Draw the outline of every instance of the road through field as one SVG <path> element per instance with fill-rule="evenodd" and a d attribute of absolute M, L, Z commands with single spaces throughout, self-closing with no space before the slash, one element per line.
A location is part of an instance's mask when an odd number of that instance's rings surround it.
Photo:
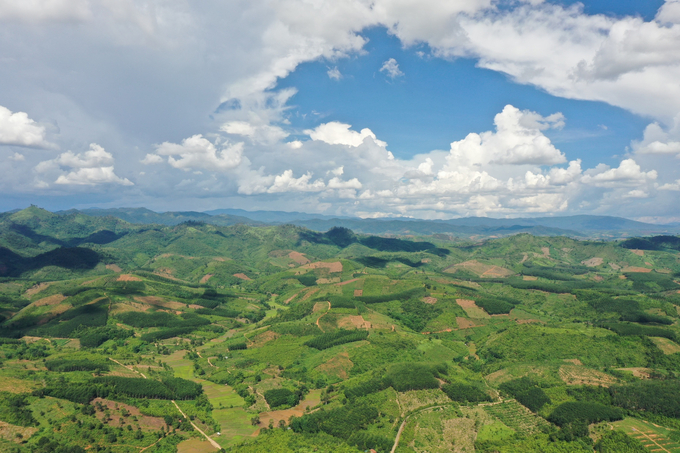
<path fill-rule="evenodd" d="M 173 399 L 172 402 L 182 415 L 185 419 L 187 419 L 194 428 L 196 430 L 201 434 L 210 442 L 212 446 L 219 450 L 222 448 L 216 441 L 211 438 L 197 426 L 190 420 L 177 404 Z"/>

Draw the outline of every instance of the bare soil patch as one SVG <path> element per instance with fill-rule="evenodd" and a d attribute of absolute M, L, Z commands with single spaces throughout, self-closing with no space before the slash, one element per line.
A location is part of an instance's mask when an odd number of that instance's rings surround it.
<path fill-rule="evenodd" d="M 538 280 L 538 277 L 534 276 L 523 276 L 523 280 L 526 281 L 534 281 Z"/>
<path fill-rule="evenodd" d="M 293 408 L 284 410 L 270 411 L 263 412 L 259 414 L 260 420 L 260 426 L 268 426 L 269 420 L 273 420 L 274 426 L 278 426 L 279 420 L 284 420 L 287 424 L 290 417 L 292 416 L 301 417 L 305 412 L 305 407 L 313 407 L 319 404 L 320 402 L 319 396 L 312 397 L 310 393 L 304 401 L 303 401 L 297 406 Z M 252 435 L 255 436 L 259 433 L 259 429 Z"/>
<path fill-rule="evenodd" d="M 354 329 L 352 328 L 361 329 L 369 329 L 372 327 L 371 323 L 365 320 L 362 316 L 358 315 L 352 315 L 338 319 L 338 327 L 343 328 Z"/>
<path fill-rule="evenodd" d="M 468 308 L 477 307 L 475 302 L 474 300 L 460 299 L 456 299 L 457 304 L 463 308 L 463 309 Z"/>
<path fill-rule="evenodd" d="M 142 279 L 136 276 L 129 274 L 121 274 L 117 279 L 117 281 L 142 281 Z"/>
<path fill-rule="evenodd" d="M 564 359 L 565 362 L 571 363 L 574 365 L 581 366 L 584 364 L 578 359 Z"/>
<path fill-rule="evenodd" d="M 429 296 L 427 296 L 422 299 L 422 300 L 424 303 L 433 305 L 434 303 L 435 305 L 438 300 L 439 299 Z"/>
<path fill-rule="evenodd" d="M 214 276 L 214 274 L 206 274 L 201 278 L 200 283 L 203 284 L 207 282 L 208 280 Z"/>
<path fill-rule="evenodd" d="M 237 274 L 233 274 L 233 276 L 243 280 L 249 281 L 252 280 L 251 278 L 246 275 L 242 273 L 235 273 Z"/>
<path fill-rule="evenodd" d="M 355 282 L 359 280 L 359 278 L 355 278 L 353 279 L 342 282 L 338 283 L 337 283 L 333 286 L 342 286 Z"/>
<path fill-rule="evenodd" d="M 596 281 L 600 282 L 604 280 L 605 279 L 601 276 L 599 275 L 595 275 L 594 274 L 593 279 Z"/>
<path fill-rule="evenodd" d="M 647 273 L 651 272 L 652 269 L 645 268 L 641 267 L 626 267 L 621 271 L 631 273 Z"/>
<path fill-rule="evenodd" d="M 462 453 L 472 451 L 474 451 L 474 442 L 476 438 L 475 422 L 473 419 L 465 418 L 456 418 L 454 419 L 442 420 L 443 432 L 444 439 L 449 442 L 451 447 L 454 447 L 450 451 L 454 453 Z"/>
<path fill-rule="evenodd" d="M 302 268 L 307 269 L 327 269 L 331 273 L 339 273 L 343 271 L 343 267 L 341 262 L 337 261 L 338 262 L 319 262 L 307 264 Z"/>
<path fill-rule="evenodd" d="M 359 297 L 363 296 L 363 289 L 355 289 L 353 293 L 354 297 Z"/>
<path fill-rule="evenodd" d="M 163 418 L 159 417 L 143 416 L 137 407 L 114 401 L 100 398 L 96 398 L 90 404 L 95 405 L 98 401 L 103 406 L 109 410 L 111 420 L 109 421 L 107 425 L 117 427 L 122 426 L 119 419 L 122 417 L 125 424 L 131 424 L 135 430 L 137 425 L 144 430 L 158 430 L 165 425 Z M 103 420 L 106 416 L 105 412 L 97 411 L 95 415 L 99 420 Z M 130 414 L 127 418 L 122 415 L 123 408 Z M 131 418 L 134 416 L 138 418 L 136 422 Z"/>
<path fill-rule="evenodd" d="M 489 318 L 489 315 L 482 308 L 477 306 L 473 300 L 460 299 L 456 299 L 456 301 L 461 308 L 463 308 L 467 314 L 471 318 L 478 318 L 476 319 L 485 318 Z"/>
<path fill-rule="evenodd" d="M 310 260 L 302 253 L 294 251 L 291 251 L 288 255 L 289 258 L 298 264 L 303 265 L 310 263 Z"/>
<path fill-rule="evenodd" d="M 444 270 L 446 272 L 454 273 L 459 269 L 464 269 L 475 273 L 483 277 L 488 277 L 492 278 L 505 277 L 512 275 L 514 273 L 508 269 L 498 266 L 481 263 L 476 260 L 472 260 L 460 263 L 459 263 Z"/>
<path fill-rule="evenodd" d="M 617 382 L 617 379 L 605 373 L 580 366 L 570 365 L 560 366 L 559 373 L 560 378 L 568 385 L 583 385 L 602 386 L 607 387 Z"/>
<path fill-rule="evenodd" d="M 541 251 L 542 251 L 544 257 L 549 258 L 550 256 L 550 251 L 549 247 L 541 247 Z"/>
<path fill-rule="evenodd" d="M 521 260 L 520 264 L 524 263 L 528 258 L 528 254 L 524 253 L 523 256 L 522 260 Z"/>
<path fill-rule="evenodd" d="M 139 302 L 150 305 L 154 306 L 158 306 L 174 310 L 185 308 L 186 304 L 174 301 L 167 301 L 157 296 L 137 296 L 133 298 Z"/>
<path fill-rule="evenodd" d="M 274 332 L 268 330 L 257 335 L 252 339 L 253 344 L 250 346 L 259 347 L 270 341 L 272 341 L 279 337 L 280 335 Z"/>
<path fill-rule="evenodd" d="M 305 301 L 309 299 L 311 296 L 319 291 L 319 288 L 314 288 L 312 289 L 307 291 L 307 293 L 302 297 L 301 301 Z"/>
<path fill-rule="evenodd" d="M 630 372 L 636 377 L 642 379 L 650 379 L 652 370 L 648 368 L 640 367 L 630 367 L 628 368 L 617 368 L 617 370 L 625 371 L 629 371 Z"/>
<path fill-rule="evenodd" d="M 317 284 L 322 284 L 339 283 L 340 281 L 340 277 L 335 277 L 331 278 L 321 278 L 317 279 Z"/>
<path fill-rule="evenodd" d="M 52 305 L 57 305 L 66 299 L 66 297 L 61 294 L 57 294 L 50 296 L 40 299 L 33 303 L 33 306 L 37 307 L 41 306 Z"/>
<path fill-rule="evenodd" d="M 196 437 L 188 439 L 182 442 L 177 445 L 177 453 L 202 453 L 215 452 L 215 448 L 210 442 L 206 440 L 202 437 Z"/>
<path fill-rule="evenodd" d="M 621 269 L 621 266 L 618 265 L 614 263 L 609 263 L 609 265 L 613 270 L 617 270 Z"/>
<path fill-rule="evenodd" d="M 598 266 L 602 264 L 604 260 L 600 257 L 594 257 L 587 260 L 584 260 L 580 263 L 588 267 L 594 267 Z"/>
<path fill-rule="evenodd" d="M 108 264 L 104 267 L 106 267 L 106 269 L 111 270 L 117 273 L 122 272 L 122 270 L 118 265 L 114 264 Z"/>
<path fill-rule="evenodd" d="M 631 249 L 630 251 L 636 255 L 641 257 L 644 256 L 644 251 L 639 249 Z"/>
<path fill-rule="evenodd" d="M 1 421 L 0 422 L 0 438 L 11 442 L 20 443 L 30 438 L 39 429 L 32 427 L 22 427 L 14 425 Z M 21 437 L 16 436 L 21 434 Z"/>
<path fill-rule="evenodd" d="M 456 323 L 459 329 L 465 329 L 475 327 L 479 327 L 473 321 L 467 318 L 460 317 L 456 317 Z"/>
<path fill-rule="evenodd" d="M 347 352 L 342 352 L 332 358 L 324 363 L 316 367 L 317 370 L 330 376 L 335 376 L 341 379 L 347 379 L 349 376 L 349 372 L 353 366 L 353 362 L 350 360 Z"/>
<path fill-rule="evenodd" d="M 25 296 L 30 298 L 31 297 L 48 288 L 48 287 L 57 282 L 46 282 L 35 285 L 27 290 L 24 294 Z"/>

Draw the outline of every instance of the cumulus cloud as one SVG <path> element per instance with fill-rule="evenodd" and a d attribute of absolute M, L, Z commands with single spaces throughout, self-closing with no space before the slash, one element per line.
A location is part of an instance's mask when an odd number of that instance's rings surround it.
<path fill-rule="evenodd" d="M 105 184 L 116 184 L 128 186 L 134 185 L 128 179 L 117 176 L 114 171 L 114 157 L 98 144 L 92 143 L 88 151 L 76 154 L 70 151 L 60 154 L 57 158 L 39 163 L 35 169 L 37 173 L 48 175 L 61 172 L 54 183 L 62 185 L 88 185 L 93 186 Z M 40 181 L 38 185 L 46 187 L 44 181 Z"/>
<path fill-rule="evenodd" d="M 520 110 L 510 105 L 506 105 L 502 112 L 495 116 L 494 121 L 496 132 L 470 133 L 465 139 L 451 143 L 450 166 L 461 165 L 501 164 L 522 165 L 526 164 L 543 165 L 552 165 L 567 162 L 564 154 L 557 150 L 548 138 L 540 131 L 550 128 L 560 128 L 564 123 L 564 117 L 559 113 L 544 117 L 534 112 Z"/>
<path fill-rule="evenodd" d="M 642 141 L 633 141 L 632 146 L 637 154 L 666 155 L 673 155 L 680 156 L 680 114 L 674 118 L 673 125 L 669 128 L 665 128 L 656 122 L 648 125 L 644 131 Z"/>
<path fill-rule="evenodd" d="M 28 117 L 27 113 L 23 112 L 17 112 L 13 113 L 5 107 L 0 106 L 0 145 L 10 145 L 45 148 L 52 148 L 55 146 L 46 140 L 46 129 Z"/>
<path fill-rule="evenodd" d="M 381 68 L 380 67 L 380 72 L 384 72 L 389 78 L 394 79 L 398 77 L 405 75 L 400 69 L 396 59 L 390 58 L 384 62 Z"/>
<path fill-rule="evenodd" d="M 669 191 L 680 191 L 680 179 L 673 182 L 675 183 L 670 183 L 664 184 L 657 188 L 660 190 Z"/>
<path fill-rule="evenodd" d="M 327 123 L 321 124 L 314 129 L 303 131 L 314 140 L 322 141 L 329 144 L 336 145 L 345 145 L 353 147 L 357 147 L 363 143 L 366 138 L 370 138 L 378 145 L 382 147 L 386 147 L 387 143 L 377 139 L 376 135 L 369 129 L 365 128 L 358 132 L 350 130 L 351 125 L 335 121 Z"/>
<path fill-rule="evenodd" d="M 156 147 L 156 153 L 160 156 L 168 156 L 168 163 L 173 167 L 187 171 L 201 169 L 211 171 L 221 171 L 233 169 L 241 163 L 243 150 L 243 143 L 238 143 L 222 147 L 219 152 L 216 146 L 200 134 L 198 134 L 183 140 L 181 144 L 165 142 Z"/>
<path fill-rule="evenodd" d="M 655 169 L 647 172 L 642 171 L 641 167 L 632 159 L 625 159 L 620 164 L 618 168 L 609 168 L 607 165 L 601 164 L 591 170 L 586 171 L 582 179 L 583 183 L 604 187 L 617 187 L 631 185 L 636 185 L 657 179 L 657 173 Z"/>

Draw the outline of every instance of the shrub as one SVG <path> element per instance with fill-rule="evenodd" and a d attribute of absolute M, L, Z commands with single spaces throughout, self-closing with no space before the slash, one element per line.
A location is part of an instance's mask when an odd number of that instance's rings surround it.
<path fill-rule="evenodd" d="M 523 378 L 517 379 L 501 384 L 500 389 L 516 398 L 518 402 L 534 412 L 538 412 L 545 404 L 549 404 L 551 401 L 542 389 L 538 387 L 534 381 L 524 376 Z"/>
<path fill-rule="evenodd" d="M 477 386 L 461 383 L 450 383 L 443 386 L 442 389 L 451 400 L 464 403 L 471 402 L 476 402 L 491 401 L 491 397 L 484 392 Z"/>

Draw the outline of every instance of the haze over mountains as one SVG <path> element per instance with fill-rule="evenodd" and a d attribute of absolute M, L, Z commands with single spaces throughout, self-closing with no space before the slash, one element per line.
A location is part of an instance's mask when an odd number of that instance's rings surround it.
<path fill-rule="evenodd" d="M 145 208 L 118 208 L 106 209 L 90 208 L 81 210 L 58 211 L 57 214 L 69 214 L 78 212 L 95 217 L 110 216 L 132 223 L 145 224 L 175 225 L 189 221 L 197 221 L 220 226 L 239 224 L 255 225 L 274 224 L 292 224 L 305 227 L 316 231 L 326 231 L 336 226 L 348 228 L 358 233 L 398 235 L 424 235 L 443 234 L 455 237 L 490 236 L 504 236 L 521 233 L 530 233 L 535 235 L 601 238 L 615 238 L 680 232 L 680 226 L 674 224 L 662 225 L 645 223 L 618 217 L 582 215 L 573 216 L 499 219 L 484 217 L 469 217 L 445 220 L 424 220 L 404 218 L 372 219 L 279 211 L 248 211 L 240 209 L 222 209 L 203 212 L 188 211 L 159 213 Z"/>

